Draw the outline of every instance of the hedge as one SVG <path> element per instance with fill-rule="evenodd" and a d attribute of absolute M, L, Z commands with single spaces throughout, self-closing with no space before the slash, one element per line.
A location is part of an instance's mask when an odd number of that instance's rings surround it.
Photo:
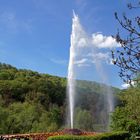
<path fill-rule="evenodd" d="M 113 132 L 111 133 L 98 134 L 94 136 L 83 136 L 69 135 L 54 136 L 48 138 L 47 140 L 127 140 L 129 137 L 129 133 L 127 132 Z"/>

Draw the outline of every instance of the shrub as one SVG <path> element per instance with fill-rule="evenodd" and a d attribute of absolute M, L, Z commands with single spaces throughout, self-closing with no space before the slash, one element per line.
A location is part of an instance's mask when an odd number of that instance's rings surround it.
<path fill-rule="evenodd" d="M 54 136 L 48 138 L 48 140 L 127 140 L 129 137 L 129 133 L 127 132 L 115 132 L 111 133 L 98 134 L 95 136 L 90 136 L 92 135 L 88 136 L 83 136 L 69 135 Z"/>

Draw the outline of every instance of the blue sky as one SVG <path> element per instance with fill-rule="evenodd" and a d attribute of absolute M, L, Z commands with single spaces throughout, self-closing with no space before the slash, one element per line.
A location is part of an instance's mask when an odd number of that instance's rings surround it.
<path fill-rule="evenodd" d="M 21 0 L 23 1 L 15 0 L 0 0 L 0 62 L 7 63 L 17 67 L 18 68 L 24 68 L 33 70 L 37 71 L 41 73 L 48 73 L 54 75 L 66 77 L 67 75 L 67 71 L 69 58 L 70 38 L 71 31 L 72 27 L 72 10 L 74 10 L 79 17 L 82 25 L 86 31 L 89 35 L 93 33 L 100 32 L 106 36 L 113 35 L 117 32 L 117 28 L 120 27 L 114 17 L 114 12 L 117 11 L 120 15 L 124 12 L 126 12 L 128 16 L 133 16 L 134 12 L 130 12 L 127 8 L 126 3 L 129 1 L 125 0 L 62 0 Z M 114 86 L 121 87 L 122 82 L 118 76 L 118 69 L 112 65 L 104 66 L 109 77 L 109 83 Z M 87 70 L 87 75 L 83 76 L 83 79 L 92 80 L 98 81 L 98 77 L 94 73 L 93 71 Z"/>

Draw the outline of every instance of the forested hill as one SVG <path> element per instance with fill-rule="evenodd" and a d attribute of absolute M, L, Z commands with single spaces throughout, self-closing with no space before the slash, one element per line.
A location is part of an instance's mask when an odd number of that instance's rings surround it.
<path fill-rule="evenodd" d="M 10 65 L 0 63 L 0 133 L 18 133 L 33 132 L 54 131 L 63 127 L 65 118 L 66 102 L 66 82 L 67 84 L 66 78 L 61 78 L 56 76 L 52 76 L 47 74 L 42 74 L 29 70 L 22 69 L 18 69 Z M 90 110 L 89 114 L 95 118 L 94 112 L 97 112 L 96 106 L 104 106 L 100 103 L 97 103 L 101 93 L 105 93 L 100 90 L 101 85 L 95 82 L 81 81 L 77 81 L 77 94 L 81 95 L 77 104 L 80 109 L 84 109 L 86 111 Z M 115 92 L 119 90 L 111 87 L 111 90 Z M 94 129 L 93 127 L 89 127 L 90 130 Z M 105 84 L 104 87 L 108 87 Z"/>
<path fill-rule="evenodd" d="M 59 106 L 63 105 L 64 97 L 65 99 L 66 83 L 66 79 L 46 74 L 40 74 L 37 72 L 36 72 L 29 70 L 19 69 L 19 70 L 14 67 L 13 67 L 10 65 L 4 64 L 0 64 L 0 93 L 2 96 L 6 104 L 8 104 L 15 101 L 19 101 L 24 102 L 26 99 L 31 98 L 38 98 L 35 96 L 40 96 L 42 103 L 46 102 L 47 104 L 52 103 L 58 104 Z"/>

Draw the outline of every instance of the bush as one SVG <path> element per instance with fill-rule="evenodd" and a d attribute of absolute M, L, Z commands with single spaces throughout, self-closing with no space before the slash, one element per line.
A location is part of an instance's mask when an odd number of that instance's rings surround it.
<path fill-rule="evenodd" d="M 136 136 L 140 136 L 140 116 L 140 88 L 138 87 L 132 87 L 122 91 L 119 95 L 120 100 L 121 104 L 117 107 L 116 108 L 111 117 L 111 127 L 113 131 L 129 131 L 130 135 L 131 135 L 131 139 L 135 139 Z"/>
<path fill-rule="evenodd" d="M 95 136 L 83 136 L 69 135 L 54 136 L 48 138 L 48 140 L 127 140 L 129 137 L 129 133 L 127 132 L 112 132 L 114 133 L 109 133 L 99 134 Z"/>

